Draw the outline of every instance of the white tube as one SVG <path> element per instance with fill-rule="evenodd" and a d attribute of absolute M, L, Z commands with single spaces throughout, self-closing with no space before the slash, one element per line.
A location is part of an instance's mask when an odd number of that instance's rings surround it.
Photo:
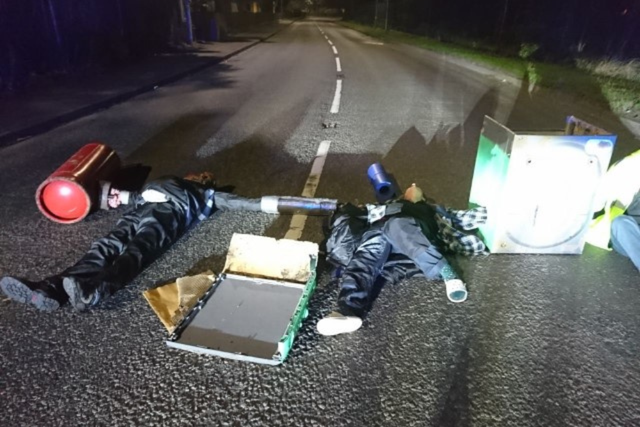
<path fill-rule="evenodd" d="M 126 205 L 129 204 L 130 200 L 130 191 L 120 190 L 119 196 L 121 203 Z"/>
<path fill-rule="evenodd" d="M 465 283 L 460 279 L 456 278 L 456 279 L 445 280 L 446 293 L 448 298 L 451 302 L 457 303 L 464 302 L 467 298 L 468 294 Z"/>
<path fill-rule="evenodd" d="M 105 210 L 109 210 L 108 199 L 110 193 L 111 183 L 109 182 L 104 181 L 100 181 L 100 209 Z"/>
<path fill-rule="evenodd" d="M 275 214 L 279 212 L 278 209 L 278 201 L 279 197 L 275 196 L 263 196 L 261 199 L 261 211 L 267 213 Z"/>

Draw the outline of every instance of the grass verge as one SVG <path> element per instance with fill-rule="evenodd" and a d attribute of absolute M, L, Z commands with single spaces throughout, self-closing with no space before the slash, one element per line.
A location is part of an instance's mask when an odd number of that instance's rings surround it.
<path fill-rule="evenodd" d="M 580 68 L 538 61 L 531 61 L 517 57 L 502 56 L 463 46 L 441 42 L 425 37 L 392 30 L 388 31 L 352 22 L 342 22 L 343 25 L 385 42 L 409 44 L 433 51 L 457 56 L 481 64 L 504 71 L 518 78 L 526 77 L 536 85 L 567 93 L 573 96 L 599 104 L 618 114 L 623 114 L 636 119 L 640 118 L 640 79 L 631 78 L 622 73 L 602 72 L 607 61 L 594 62 L 577 61 Z"/>

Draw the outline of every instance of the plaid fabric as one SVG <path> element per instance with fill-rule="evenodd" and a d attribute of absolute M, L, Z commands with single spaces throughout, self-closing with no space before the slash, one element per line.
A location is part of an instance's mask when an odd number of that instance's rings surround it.
<path fill-rule="evenodd" d="M 487 221 L 487 210 L 484 206 L 468 210 L 457 210 L 441 207 L 436 208 L 436 221 L 439 228 L 438 237 L 443 243 L 446 250 L 463 255 L 475 255 L 485 253 L 486 249 L 485 245 L 480 238 L 473 234 L 465 233 L 465 231 L 473 230 Z"/>
<path fill-rule="evenodd" d="M 214 200 L 215 190 L 211 189 L 207 189 L 204 194 L 204 198 L 205 204 L 202 211 L 198 216 L 198 220 L 202 221 L 203 220 L 209 217 L 212 213 L 214 205 Z"/>

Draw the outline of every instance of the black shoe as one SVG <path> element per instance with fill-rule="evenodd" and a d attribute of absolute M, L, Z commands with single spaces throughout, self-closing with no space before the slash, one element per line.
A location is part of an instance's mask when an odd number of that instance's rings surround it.
<path fill-rule="evenodd" d="M 33 282 L 8 276 L 0 279 L 0 288 L 5 295 L 16 302 L 25 303 L 30 303 L 38 309 L 45 311 L 51 311 L 58 308 L 68 300 L 67 296 L 62 289 L 62 278 L 58 277 L 51 277 L 38 282 Z"/>
<path fill-rule="evenodd" d="M 64 290 L 68 296 L 70 304 L 78 311 L 83 311 L 90 307 L 97 305 L 101 298 L 101 293 L 98 286 L 91 280 L 83 280 L 71 277 L 65 277 L 63 281 Z"/>

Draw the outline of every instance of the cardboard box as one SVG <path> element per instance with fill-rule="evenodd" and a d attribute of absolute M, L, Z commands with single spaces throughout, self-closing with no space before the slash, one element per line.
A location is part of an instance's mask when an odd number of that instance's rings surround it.
<path fill-rule="evenodd" d="M 316 285 L 316 272 L 318 245 L 314 243 L 239 234 L 234 234 L 231 241 L 224 271 L 176 329 L 167 342 L 170 347 L 232 359 L 274 365 L 282 363 L 288 355 L 303 320 L 308 315 L 307 304 Z"/>

